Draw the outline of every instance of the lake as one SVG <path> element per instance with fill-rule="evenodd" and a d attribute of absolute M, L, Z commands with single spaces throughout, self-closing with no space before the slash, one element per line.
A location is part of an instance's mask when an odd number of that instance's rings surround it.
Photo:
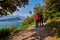
<path fill-rule="evenodd" d="M 19 28 L 21 26 L 21 22 L 0 22 L 0 28 L 2 28 L 9 27 L 13 25 L 17 28 Z"/>

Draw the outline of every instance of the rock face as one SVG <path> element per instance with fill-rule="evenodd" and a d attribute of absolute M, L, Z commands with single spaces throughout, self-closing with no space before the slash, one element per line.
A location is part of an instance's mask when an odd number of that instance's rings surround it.
<path fill-rule="evenodd" d="M 38 28 L 39 30 L 37 30 L 35 29 L 35 25 L 32 26 L 33 26 L 21 32 L 20 32 L 13 36 L 12 36 L 11 40 L 56 40 L 56 38 L 51 36 L 47 36 L 46 34 L 48 33 L 45 31 L 45 29 L 43 28 L 44 29 L 42 33 L 41 32 L 40 30 L 42 30 L 42 29 Z M 44 36 L 41 36 L 43 34 Z M 41 35 L 40 34 L 41 33 Z M 46 35 L 46 36 L 45 35 Z"/>

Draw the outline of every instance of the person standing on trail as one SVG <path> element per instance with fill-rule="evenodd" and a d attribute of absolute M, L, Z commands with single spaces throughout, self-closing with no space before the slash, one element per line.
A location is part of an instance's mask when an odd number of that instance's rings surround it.
<path fill-rule="evenodd" d="M 44 15 L 40 14 L 40 21 L 39 19 L 40 23 L 40 26 L 43 26 L 43 16 Z"/>
<path fill-rule="evenodd" d="M 36 29 L 38 27 L 40 15 L 39 13 L 36 13 L 35 17 L 36 23 Z"/>

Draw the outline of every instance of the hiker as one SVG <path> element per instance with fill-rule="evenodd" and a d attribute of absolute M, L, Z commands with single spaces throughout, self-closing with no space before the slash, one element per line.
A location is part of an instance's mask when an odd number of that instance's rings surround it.
<path fill-rule="evenodd" d="M 35 16 L 36 24 L 36 29 L 39 25 L 38 26 L 39 22 L 40 14 L 38 13 L 37 12 Z"/>
<path fill-rule="evenodd" d="M 43 26 L 43 16 L 44 15 L 40 14 L 40 18 L 39 23 L 40 21 L 40 26 Z"/>

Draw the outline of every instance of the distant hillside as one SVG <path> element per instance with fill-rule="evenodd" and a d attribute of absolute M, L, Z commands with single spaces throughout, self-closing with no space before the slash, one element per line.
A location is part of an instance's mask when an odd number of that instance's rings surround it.
<path fill-rule="evenodd" d="M 4 19 L 0 20 L 1 21 L 11 21 L 22 20 L 20 17 L 16 17 L 14 18 Z"/>
<path fill-rule="evenodd" d="M 13 21 L 20 20 L 24 20 L 26 18 L 23 16 L 18 15 L 14 16 L 11 16 L 11 14 L 9 18 L 8 16 L 0 18 L 0 21 Z"/>

